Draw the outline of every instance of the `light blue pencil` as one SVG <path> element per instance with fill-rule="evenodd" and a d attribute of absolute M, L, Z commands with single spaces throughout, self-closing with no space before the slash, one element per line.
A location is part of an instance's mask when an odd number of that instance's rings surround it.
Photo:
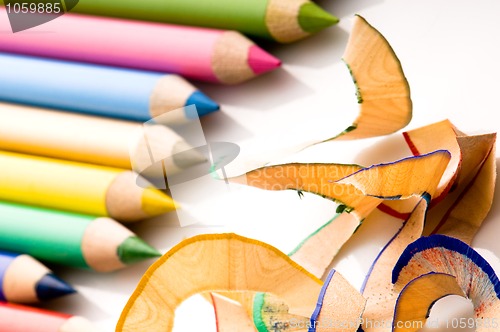
<path fill-rule="evenodd" d="M 103 66 L 0 53 L 0 100 L 90 114 L 144 122 L 175 109 L 194 104 L 200 116 L 213 112 L 219 108 L 217 104 L 182 78 L 176 75 Z M 197 115 L 186 112 L 171 118 L 170 123 L 180 123 Z"/>

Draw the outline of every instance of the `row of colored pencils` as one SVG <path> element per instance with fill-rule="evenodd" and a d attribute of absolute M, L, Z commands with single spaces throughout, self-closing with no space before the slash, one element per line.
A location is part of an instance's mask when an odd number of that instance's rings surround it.
<path fill-rule="evenodd" d="M 278 68 L 281 62 L 242 34 L 284 42 L 296 41 L 337 22 L 335 18 L 308 0 L 229 0 L 213 1 L 183 0 L 103 1 L 85 0 L 74 6 L 73 11 L 88 15 L 67 14 L 26 32 L 0 34 L 0 187 L 0 331 L 93 331 L 91 323 L 84 318 L 22 306 L 74 293 L 76 289 L 55 275 L 43 262 L 104 272 L 116 270 L 136 262 L 159 256 L 159 252 L 134 234 L 122 224 L 141 220 L 175 210 L 178 206 L 172 199 L 139 175 L 152 164 L 151 154 L 167 157 L 177 152 L 192 150 L 185 140 L 165 124 L 177 126 L 218 110 L 220 106 L 185 79 L 227 84 L 237 84 Z M 173 173 L 200 162 L 203 157 L 192 153 L 183 156 L 182 167 L 173 158 L 165 162 L 167 170 Z M 0 30 L 8 31 L 7 8 L 0 7 Z M 161 124 L 152 122 L 156 117 L 163 117 Z M 193 113 L 189 105 L 194 105 L 197 113 Z"/>

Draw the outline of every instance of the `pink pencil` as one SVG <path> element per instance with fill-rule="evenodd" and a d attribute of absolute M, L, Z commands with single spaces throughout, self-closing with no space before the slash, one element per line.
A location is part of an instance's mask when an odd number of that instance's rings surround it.
<path fill-rule="evenodd" d="M 66 14 L 58 18 L 40 26 L 17 33 L 0 33 L 0 51 L 117 66 L 179 74 L 192 79 L 229 84 L 239 83 L 263 73 L 270 71 L 280 66 L 281 62 L 238 32 L 163 24 L 70 14 Z M 0 7 L 0 31 L 10 31 L 5 8 Z"/>

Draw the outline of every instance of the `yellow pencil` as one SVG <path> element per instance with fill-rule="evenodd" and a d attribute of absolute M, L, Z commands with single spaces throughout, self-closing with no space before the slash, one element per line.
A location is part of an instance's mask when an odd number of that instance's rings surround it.
<path fill-rule="evenodd" d="M 0 151 L 0 199 L 14 202 L 99 216 L 109 216 L 119 221 L 130 222 L 165 213 L 175 209 L 176 205 L 172 199 L 162 192 L 154 188 L 144 179 L 139 179 L 143 186 L 137 186 L 138 175 L 131 171 L 108 167 L 61 160 Z"/>

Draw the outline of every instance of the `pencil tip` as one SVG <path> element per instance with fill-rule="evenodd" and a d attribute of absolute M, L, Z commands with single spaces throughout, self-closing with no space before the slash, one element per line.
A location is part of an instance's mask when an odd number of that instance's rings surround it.
<path fill-rule="evenodd" d="M 155 258 L 161 256 L 160 252 L 148 244 L 143 240 L 136 236 L 129 236 L 118 248 L 118 255 L 123 264 L 131 264 L 145 260 L 151 258 Z"/>
<path fill-rule="evenodd" d="M 200 91 L 196 91 L 191 94 L 191 95 L 186 102 L 186 106 L 193 104 L 196 106 L 197 110 L 199 116 L 203 116 L 218 110 L 219 109 L 219 105 L 207 96 L 201 92 Z"/>
<path fill-rule="evenodd" d="M 265 51 L 261 48 L 256 45 L 254 45 L 249 48 L 248 63 L 254 73 L 258 75 L 272 70 L 278 68 L 281 64 L 281 60 L 273 56 Z"/>
<path fill-rule="evenodd" d="M 147 188 L 143 191 L 142 198 L 142 209 L 147 215 L 154 216 L 173 211 L 179 207 L 177 203 L 170 197 L 166 194 L 155 188 Z"/>
<path fill-rule="evenodd" d="M 308 2 L 301 6 L 298 18 L 299 24 L 305 32 L 314 33 L 339 22 L 339 19 L 324 10 L 312 2 Z"/>
<path fill-rule="evenodd" d="M 71 294 L 76 292 L 76 290 L 64 281 L 59 278 L 51 273 L 47 273 L 36 285 L 36 292 L 37 296 L 40 301 L 45 301 Z"/>

